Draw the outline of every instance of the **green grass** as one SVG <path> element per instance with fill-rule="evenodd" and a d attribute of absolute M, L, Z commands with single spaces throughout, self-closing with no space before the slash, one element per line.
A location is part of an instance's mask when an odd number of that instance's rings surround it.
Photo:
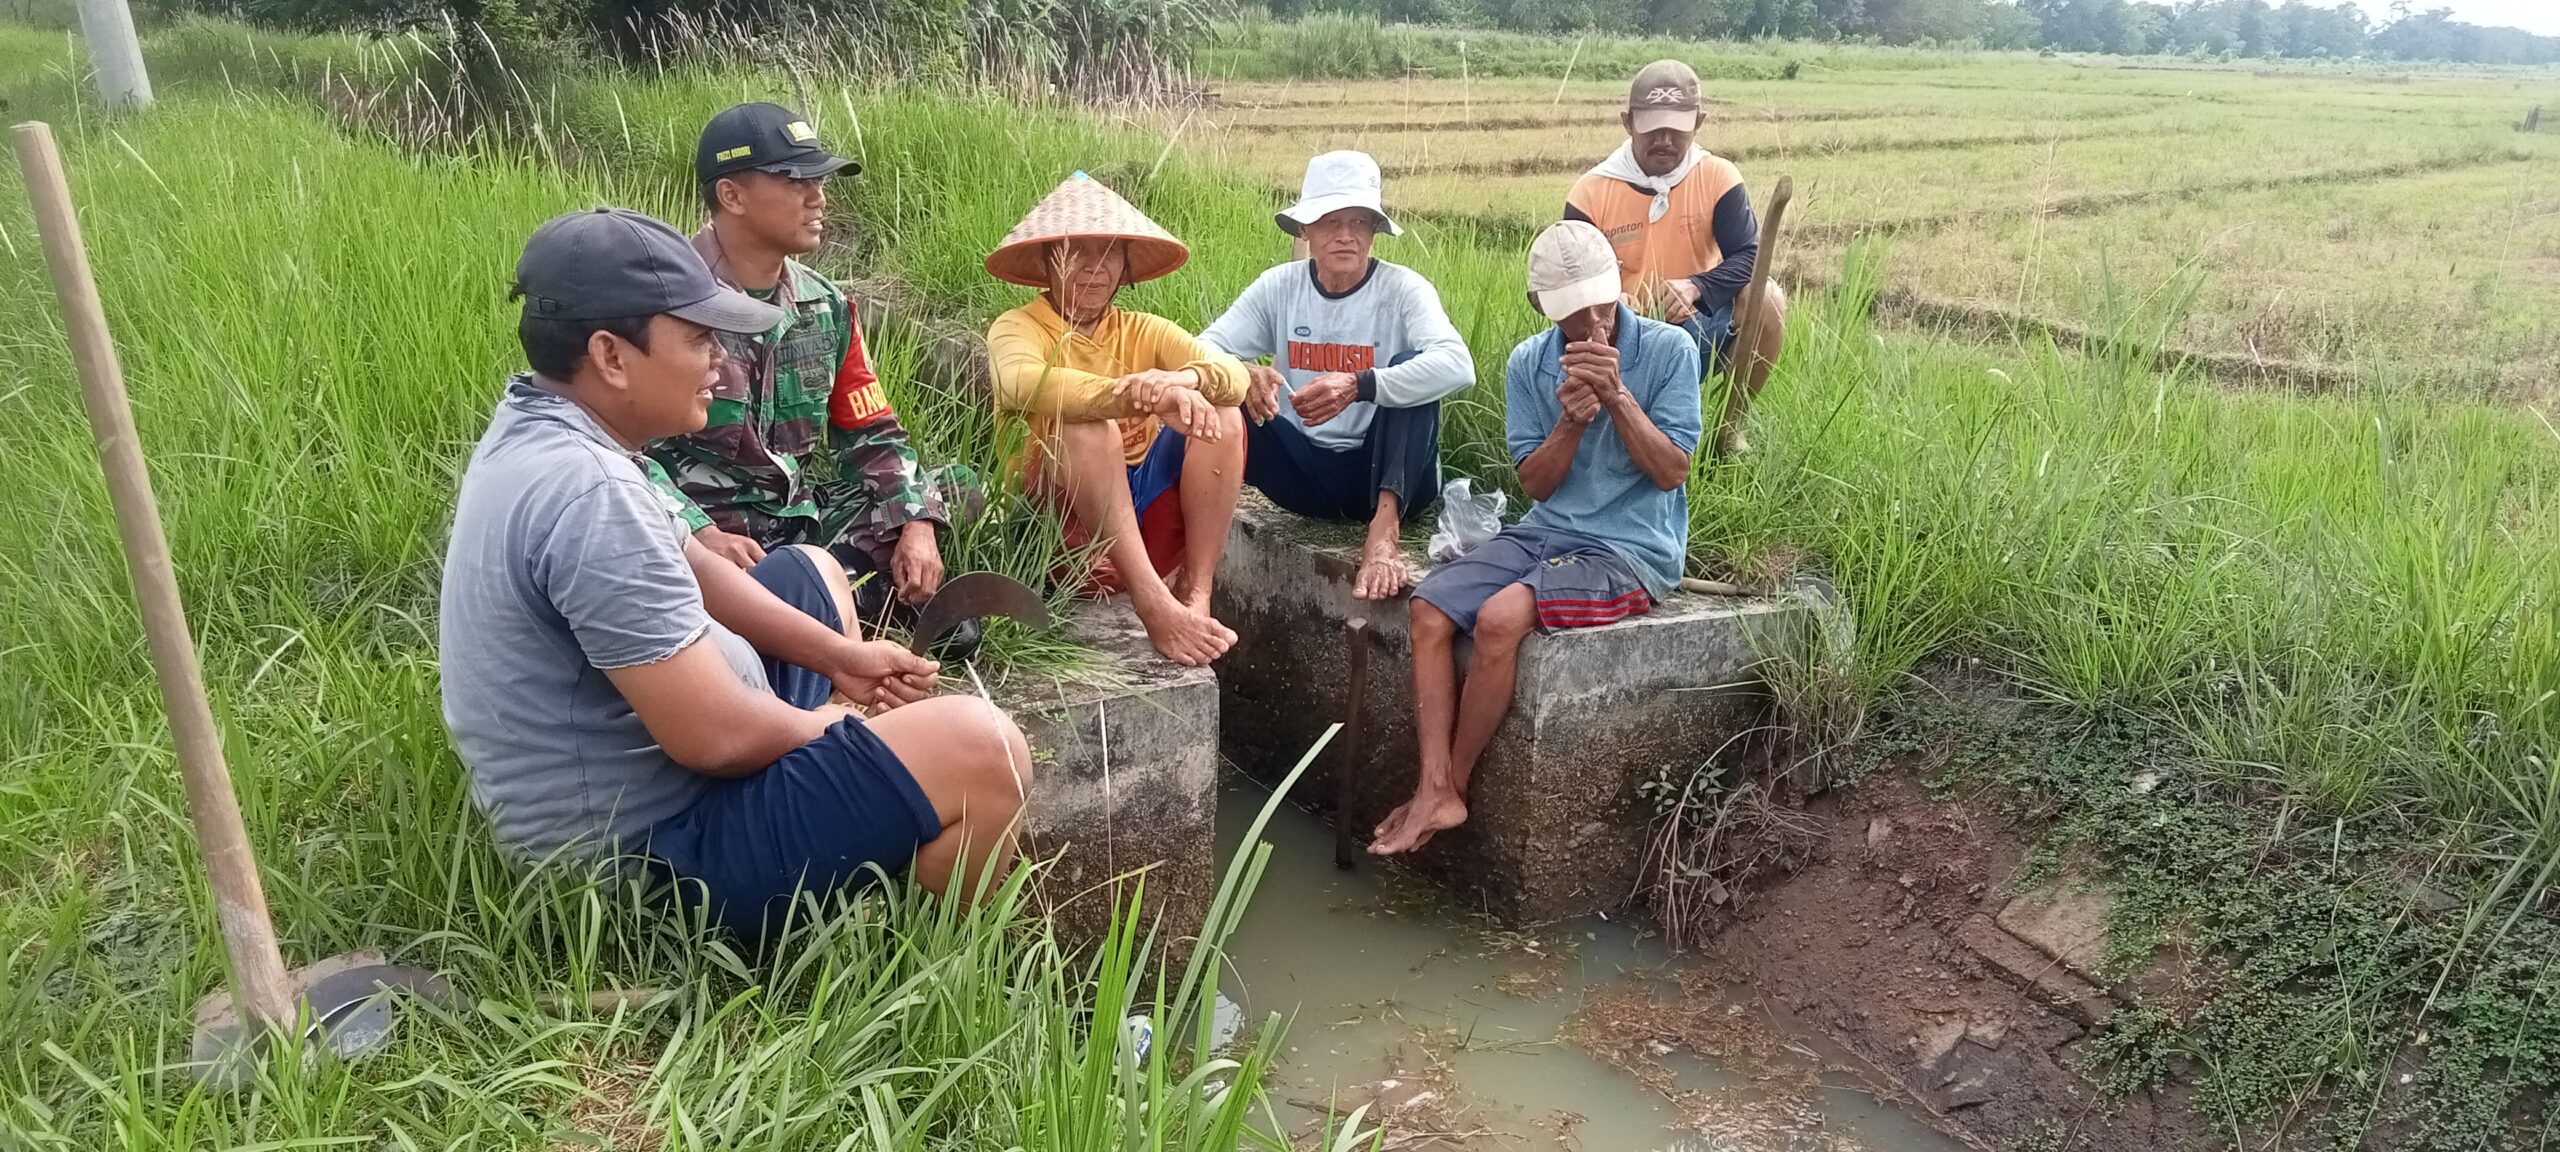
<path fill-rule="evenodd" d="M 904 890 L 828 908 L 786 941 L 750 956 L 604 878 L 525 878 L 506 864 L 468 802 L 437 711 L 431 608 L 453 477 L 515 358 L 505 270 L 535 223 L 604 194 L 585 177 L 498 157 L 423 161 L 340 131 L 298 100 L 183 97 L 64 142 L 241 797 L 289 962 L 371 945 L 446 973 L 470 999 L 451 1013 L 412 1012 L 392 1050 L 359 1066 L 276 1067 L 238 1097 L 193 1091 L 164 1066 L 184 1051 L 189 1005 L 222 980 L 220 951 L 61 334 L 14 176 L 6 184 L 0 325 L 0 448 L 23 469 L 19 514 L 0 524 L 0 583 L 13 590 L 0 626 L 0 749 L 0 1035 L 0 1146 L 35 1149 L 256 1147 L 519 1148 L 591 1139 L 606 1147 L 1235 1148 L 1249 1124 L 1270 1127 L 1260 1080 L 1279 1022 L 1260 1022 L 1234 1057 L 1209 1052 L 1205 1023 L 1218 943 L 1248 897 L 1265 848 L 1240 857 L 1194 959 L 1168 971 L 1134 909 L 1102 948 L 1072 952 L 1040 918 L 1027 871 L 975 912 Z M 620 985 L 670 989 L 669 1002 L 601 1017 L 534 1012 L 536 997 Z M 1157 1057 L 1130 1064 L 1117 1022 L 1134 1011 L 1159 1022 Z M 946 450 L 984 447 L 989 427 L 937 420 L 927 443 Z M 912 352 L 892 344 L 881 358 L 893 373 Z"/>
<path fill-rule="evenodd" d="M 1555 76 L 1571 66 L 1610 76 L 1629 76 L 1650 60 L 1676 55 L 1692 61 L 1702 76 L 1720 79 L 1780 79 L 1793 71 L 1879 67 L 1960 67 L 1970 54 L 1948 51 L 1784 42 L 1705 42 L 1616 36 L 1539 35 L 1492 30 L 1381 24 L 1372 17 L 1325 13 L 1285 22 L 1251 17 L 1220 25 L 1210 44 L 1199 52 L 1198 67 L 1203 74 L 1239 79 L 1392 77 L 1410 74 L 1445 78 Z"/>
<path fill-rule="evenodd" d="M 497 280 L 532 223 L 603 189 L 677 218 L 694 124 L 738 98 L 799 99 L 867 168 L 837 194 L 858 231 L 825 265 L 888 278 L 963 328 L 1027 296 L 984 276 L 981 255 L 1041 194 L 1077 167 L 1103 176 L 1194 246 L 1186 271 L 1131 291 L 1126 302 L 1200 325 L 1284 250 L 1268 179 L 1193 154 L 1151 116 L 1120 124 L 1052 108 L 724 70 L 675 69 L 643 76 L 567 76 L 541 99 L 544 150 L 573 161 L 566 173 L 520 160 L 414 160 L 285 105 L 211 97 L 84 131 L 75 157 L 178 555 L 279 907 L 297 959 L 422 932 L 478 986 L 518 989 L 676 970 L 620 917 L 569 920 L 507 884 L 466 815 L 435 714 L 425 615 L 449 476 L 511 360 Z M 1788 356 L 1756 411 L 1752 460 L 1700 467 L 1693 483 L 1692 561 L 1704 574 L 1806 567 L 1831 575 L 1857 613 L 1854 694 L 1890 703 L 1937 657 L 1980 657 L 2068 723 L 2135 722 L 2199 781 L 2198 803 L 2353 825 L 2432 861 L 2462 910 L 2427 948 L 2445 994 L 2392 982 L 2358 1011 L 2407 1015 L 2511 986 L 2489 978 L 2547 923 L 2560 851 L 2560 435 L 2531 412 L 2400 381 L 2329 397 L 2236 392 L 2149 366 L 2197 300 L 2193 273 L 2096 295 L 2104 353 L 1974 345 L 1872 328 L 1869 305 L 1888 257 L 1859 248 L 1794 312 Z M 23 750 L 0 777 L 0 870 L 33 896 L 2 909 L 0 1003 L 13 1034 L 45 1035 L 112 1086 L 165 1053 L 179 1009 L 215 972 L 157 720 L 62 356 L 21 238 L 0 355 L 27 386 L 0 394 L 0 439 L 37 514 L 0 523 L 0 581 L 41 592 L 0 622 L 0 674 L 23 688 L 0 705 L 0 745 Z M 1478 357 L 1480 384 L 1451 402 L 1446 457 L 1458 472 L 1504 481 L 1499 370 L 1510 345 L 1531 332 L 1517 231 L 1441 221 L 1380 248 L 1432 277 Z M 24 1122 L 100 1132 L 114 1107 L 48 1053 L 0 1064 Z M 1962 99 L 2043 66 L 1996 60 L 1915 79 L 1874 72 L 1877 100 Z M 963 397 L 900 394 L 946 444 L 995 444 Z M 2163 77 L 2123 70 L 2091 94 L 2191 84 L 2210 96 L 2263 81 L 2229 69 Z M 569 1094 L 505 1083 L 489 1090 L 550 1122 L 567 1114 Z M 2436 1072 L 2507 1101 L 2552 1087 L 2538 1070 L 2487 1081 Z M 470 1067 L 606 1063 L 539 1045 Z M 350 1113 L 371 1124 L 417 1102 L 366 1094 Z M 2415 81 L 2457 106 L 2475 76 Z M 2549 1029 L 2549 1003 L 2529 1000 L 2503 1020 Z M 136 1112 L 166 1117 L 171 1099 L 146 1082 Z M 2235 1116 L 2285 1094 L 2234 1094 Z M 0 227 L 28 235 L 13 196 Z"/>
<path fill-rule="evenodd" d="M 2218 799 L 2215 781 L 2192 771 L 2179 736 L 2125 717 L 2089 721 L 2050 712 L 2016 712 L 1969 693 L 1949 698 L 1910 697 L 1886 713 L 1864 751 L 1871 763 L 1923 764 L 1935 789 L 1978 797 L 2001 814 L 2054 824 L 2020 882 L 2077 883 L 2081 867 L 2102 865 L 2112 897 L 2102 969 L 2146 989 L 2146 1003 L 2113 1016 L 2088 1041 L 2095 1067 L 2113 1092 L 2155 1088 L 2177 1073 L 2194 1082 L 2197 1115 L 2226 1141 L 2258 1148 L 2393 1147 L 2433 1152 L 2547 1145 L 2555 1120 L 2547 1094 L 2560 1077 L 2560 1034 L 2549 1008 L 2560 978 L 2547 964 L 2560 932 L 2543 918 L 2483 927 L 2471 916 L 2433 914 L 2449 862 L 2414 851 L 2388 818 L 2306 819 L 2290 808 L 2240 806 Z"/>

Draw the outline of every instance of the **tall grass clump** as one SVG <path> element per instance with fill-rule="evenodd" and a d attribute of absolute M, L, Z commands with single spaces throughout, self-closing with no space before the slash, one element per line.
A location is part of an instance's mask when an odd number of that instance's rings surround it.
<path fill-rule="evenodd" d="M 1835 577 L 1859 609 L 1859 644 L 1889 674 L 1956 650 L 1986 655 L 2052 701 L 2083 710 L 2134 709 L 2191 729 L 2201 753 L 2239 778 L 2348 808 L 2395 807 L 2432 833 L 2469 845 L 2525 830 L 2511 795 L 2540 781 L 2560 733 L 2549 702 L 2560 687 L 2551 639 L 2560 590 L 2560 522 L 2547 498 L 2560 474 L 2549 430 L 2526 412 L 2412 395 L 2387 401 L 2226 391 L 2196 377 L 2152 371 L 2146 355 L 2164 321 L 2132 321 L 2110 356 L 2051 352 L 2020 363 L 1958 344 L 1873 334 L 1857 292 L 1847 291 L 1806 313 L 1757 417 L 1779 448 L 1745 465 L 1708 472 L 1697 493 L 1693 551 L 1708 558 L 1797 546 Z"/>
<path fill-rule="evenodd" d="M 1228 1149 L 1248 1141 L 1278 1023 L 1262 1021 L 1233 1054 L 1213 1050 L 1205 1023 L 1220 942 L 1249 895 L 1265 848 L 1244 851 L 1186 968 L 1159 969 L 1165 943 L 1132 906 L 1098 947 L 1074 950 L 1051 933 L 1021 872 L 971 910 L 900 887 L 811 909 L 785 939 L 750 954 L 606 876 L 523 874 L 506 861 L 470 804 L 438 714 L 431 609 L 455 474 L 516 360 L 506 282 L 520 241 L 540 220 L 608 197 L 587 177 L 502 157 L 425 161 L 335 129 L 317 109 L 273 98 L 176 98 L 149 116 L 69 134 L 70 167 L 176 560 L 289 962 L 370 946 L 446 973 L 467 999 L 453 1010 L 413 1009 L 390 1050 L 359 1066 L 273 1064 L 238 1096 L 199 1091 L 166 1066 L 185 1048 L 188 1006 L 222 981 L 221 953 L 71 370 L 38 252 L 23 239 L 1 252 L 0 449 L 24 471 L 13 516 L 0 520 L 0 678 L 0 888 L 0 1035 L 0 1143 L 34 1149 L 376 1145 L 385 1147 L 752 1146 Z M 597 1012 L 536 1005 L 634 986 L 663 992 Z M 935 418 L 936 448 L 973 451 L 989 431 Z M 31 236 L 19 188 L 0 188 L 0 234 Z M 1155 1052 L 1141 1060 L 1120 1021 L 1136 1014 L 1157 1024 Z M 892 373 L 912 350 L 884 348 Z"/>

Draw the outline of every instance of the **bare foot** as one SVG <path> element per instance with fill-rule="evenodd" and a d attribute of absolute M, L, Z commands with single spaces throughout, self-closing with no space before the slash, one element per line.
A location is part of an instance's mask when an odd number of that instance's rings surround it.
<path fill-rule="evenodd" d="M 1212 581 L 1205 578 L 1194 581 L 1189 565 L 1184 565 L 1167 585 L 1175 600 L 1201 615 L 1211 615 Z"/>
<path fill-rule="evenodd" d="M 1354 593 L 1356 598 L 1367 600 L 1388 599 L 1408 591 L 1414 584 L 1413 571 L 1398 542 L 1390 541 L 1382 547 L 1374 544 L 1365 550 L 1362 563 L 1355 578 Z"/>
<path fill-rule="evenodd" d="M 1437 832 L 1459 826 L 1467 819 L 1468 811 L 1463 800 L 1451 792 L 1436 791 L 1420 793 L 1390 814 L 1377 828 L 1369 850 L 1373 855 L 1386 856 L 1412 851 L 1424 846 Z"/>
<path fill-rule="evenodd" d="M 1203 611 L 1169 597 L 1153 604 L 1139 602 L 1133 605 L 1152 643 L 1160 653 L 1178 664 L 1189 666 L 1204 666 L 1225 653 L 1235 642 L 1235 633 Z"/>

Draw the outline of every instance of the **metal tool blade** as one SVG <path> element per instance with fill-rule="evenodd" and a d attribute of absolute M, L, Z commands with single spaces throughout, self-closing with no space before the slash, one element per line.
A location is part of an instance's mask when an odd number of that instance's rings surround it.
<path fill-rule="evenodd" d="M 981 571 L 961 574 L 946 581 L 918 615 L 910 647 L 917 655 L 923 655 L 944 635 L 965 620 L 996 616 L 1008 617 L 1035 629 L 1049 626 L 1050 618 L 1045 602 L 1035 590 L 1015 579 L 998 573 Z"/>
<path fill-rule="evenodd" d="M 300 1039 L 306 1056 L 324 1049 L 342 1059 L 356 1059 L 381 1047 L 389 1039 L 398 997 L 409 996 L 450 1006 L 460 1002 L 456 992 L 443 977 L 422 968 L 385 962 L 382 952 L 368 949 L 337 955 L 288 973 L 305 1029 Z M 227 991 L 220 991 L 198 1003 L 189 1061 L 179 1069 L 192 1079 L 228 1089 L 238 1087 L 250 1073 L 268 1033 L 242 1017 Z"/>

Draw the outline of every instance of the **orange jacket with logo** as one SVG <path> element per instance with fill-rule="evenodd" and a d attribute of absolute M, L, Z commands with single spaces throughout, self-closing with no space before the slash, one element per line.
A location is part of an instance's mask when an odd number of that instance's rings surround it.
<path fill-rule="evenodd" d="M 1700 287 L 1699 311 L 1711 313 L 1727 308 L 1747 284 L 1757 253 L 1757 227 L 1739 169 L 1726 159 L 1707 152 L 1669 195 L 1669 208 L 1659 220 L 1649 220 L 1655 190 L 1592 171 L 1582 175 L 1569 192 L 1563 218 L 1592 222 L 1612 242 L 1621 269 L 1622 291 L 1642 301 L 1649 285 L 1685 278 L 1696 281 Z"/>

